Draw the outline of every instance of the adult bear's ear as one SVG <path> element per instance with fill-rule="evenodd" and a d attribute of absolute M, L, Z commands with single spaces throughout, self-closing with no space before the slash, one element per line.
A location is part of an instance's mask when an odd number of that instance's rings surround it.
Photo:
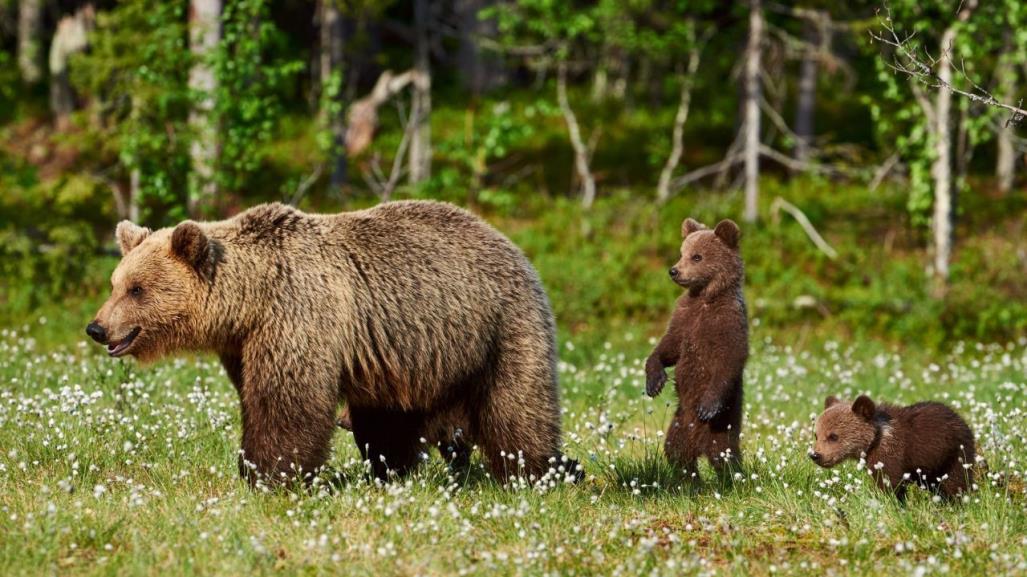
<path fill-rule="evenodd" d="M 833 406 L 840 401 L 834 396 L 832 395 L 825 398 L 824 407 L 825 410 Z"/>
<path fill-rule="evenodd" d="M 741 234 L 740 230 L 736 223 L 729 219 L 725 219 L 718 223 L 714 230 L 715 235 L 719 238 L 729 247 L 733 249 L 737 249 Z"/>
<path fill-rule="evenodd" d="M 682 238 L 686 238 L 688 236 L 692 233 L 697 231 L 706 229 L 705 225 L 702 224 L 695 220 L 691 218 L 686 218 L 682 224 L 681 230 Z"/>
<path fill-rule="evenodd" d="M 873 401 L 866 395 L 861 395 L 853 402 L 852 409 L 855 414 L 867 421 L 872 421 L 873 418 L 876 411 L 876 407 Z"/>
<path fill-rule="evenodd" d="M 152 231 L 148 228 L 139 226 L 127 220 L 123 220 L 116 226 L 115 236 L 119 246 L 122 256 L 126 255 L 150 235 Z"/>
<path fill-rule="evenodd" d="M 199 275 L 206 280 L 212 280 L 215 267 L 220 258 L 220 246 L 216 241 L 212 241 L 203 231 L 199 225 L 191 221 L 185 221 L 174 228 L 171 239 L 171 248 L 172 254 L 196 270 Z"/>

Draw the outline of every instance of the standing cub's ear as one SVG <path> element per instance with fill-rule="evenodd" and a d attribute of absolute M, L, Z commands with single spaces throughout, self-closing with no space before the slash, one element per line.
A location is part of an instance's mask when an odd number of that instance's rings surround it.
<path fill-rule="evenodd" d="M 873 401 L 866 395 L 861 395 L 853 402 L 852 409 L 855 414 L 867 421 L 871 421 L 873 418 L 876 411 L 876 407 Z"/>
<path fill-rule="evenodd" d="M 117 225 L 115 234 L 122 256 L 126 255 L 143 241 L 152 232 L 149 228 L 141 227 L 127 220 L 123 220 Z"/>
<path fill-rule="evenodd" d="M 824 407 L 825 410 L 833 406 L 840 401 L 834 396 L 832 395 L 825 398 Z"/>
<path fill-rule="evenodd" d="M 729 219 L 726 219 L 717 224 L 714 231 L 716 236 L 722 240 L 728 247 L 733 249 L 737 248 L 741 234 L 740 230 L 736 223 Z"/>
<path fill-rule="evenodd" d="M 692 233 L 701 230 L 705 230 L 706 226 L 691 218 L 687 218 L 683 221 L 681 231 L 683 239 Z"/>
<path fill-rule="evenodd" d="M 172 254 L 195 269 L 200 276 L 207 280 L 211 280 L 214 266 L 218 258 L 218 245 L 209 239 L 197 223 L 190 221 L 185 221 L 175 227 L 172 233 L 171 244 Z"/>

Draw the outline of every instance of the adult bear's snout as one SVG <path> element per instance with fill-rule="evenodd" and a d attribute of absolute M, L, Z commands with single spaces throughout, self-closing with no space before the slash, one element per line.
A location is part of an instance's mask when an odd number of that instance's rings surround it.
<path fill-rule="evenodd" d="M 86 334 L 95 341 L 101 344 L 106 344 L 108 337 L 106 331 L 99 323 L 94 320 L 94 321 L 88 324 L 86 328 Z"/>

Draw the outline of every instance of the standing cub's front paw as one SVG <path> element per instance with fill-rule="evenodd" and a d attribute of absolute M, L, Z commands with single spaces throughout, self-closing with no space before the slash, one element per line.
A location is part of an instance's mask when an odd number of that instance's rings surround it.
<path fill-rule="evenodd" d="M 651 371 L 647 373 L 646 390 L 647 396 L 654 397 L 660 394 L 667 380 L 666 372 L 662 368 L 657 371 Z"/>
<path fill-rule="evenodd" d="M 723 407 L 722 403 L 718 401 L 701 402 L 697 408 L 697 415 L 700 421 L 705 422 L 711 421 L 713 419 L 722 411 Z"/>

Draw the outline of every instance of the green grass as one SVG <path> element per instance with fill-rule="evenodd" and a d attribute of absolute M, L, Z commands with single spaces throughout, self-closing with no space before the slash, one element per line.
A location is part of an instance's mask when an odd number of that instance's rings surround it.
<path fill-rule="evenodd" d="M 331 464 L 345 480 L 331 489 L 255 492 L 236 477 L 239 431 L 238 400 L 216 361 L 205 357 L 174 360 L 147 367 L 107 358 L 93 345 L 41 346 L 33 340 L 56 321 L 0 334 L 0 575 L 350 574 L 359 575 L 470 575 L 901 574 L 1014 575 L 1027 571 L 1027 340 L 1011 346 L 964 344 L 943 355 L 891 350 L 872 341 L 856 347 L 830 342 L 809 343 L 799 350 L 773 343 L 757 328 L 746 381 L 745 472 L 730 484 L 717 483 L 705 467 L 701 483 L 681 479 L 665 462 L 660 445 L 674 399 L 671 389 L 654 401 L 642 396 L 642 362 L 652 335 L 609 335 L 610 345 L 581 345 L 589 340 L 563 342 L 561 366 L 567 452 L 582 461 L 588 478 L 576 485 L 501 488 L 486 477 L 476 456 L 471 472 L 452 479 L 436 455 L 410 478 L 381 487 L 367 480 L 349 434 L 339 431 Z M 849 397 L 864 391 L 883 399 L 903 403 L 930 398 L 952 403 L 971 423 L 989 468 L 978 480 L 980 488 L 961 504 L 934 503 L 926 492 L 913 490 L 905 507 L 881 492 L 851 463 L 831 471 L 815 469 L 805 456 L 811 437 L 811 420 L 829 392 Z"/>

